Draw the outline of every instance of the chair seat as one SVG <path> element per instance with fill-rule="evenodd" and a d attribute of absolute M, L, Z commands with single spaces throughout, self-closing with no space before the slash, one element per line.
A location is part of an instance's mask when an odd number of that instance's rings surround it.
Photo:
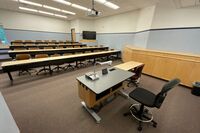
<path fill-rule="evenodd" d="M 154 103 L 156 96 L 155 94 L 143 88 L 137 87 L 139 88 L 137 88 L 131 92 L 130 91 L 129 96 L 133 99 L 146 106 L 150 107 L 154 107 Z"/>

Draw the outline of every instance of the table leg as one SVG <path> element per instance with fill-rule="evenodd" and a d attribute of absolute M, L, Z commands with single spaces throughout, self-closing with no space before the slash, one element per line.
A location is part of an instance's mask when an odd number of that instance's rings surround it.
<path fill-rule="evenodd" d="M 118 94 L 123 97 L 127 99 L 129 98 L 129 95 L 121 89 L 122 90 L 118 91 Z"/>
<path fill-rule="evenodd" d="M 12 76 L 10 72 L 7 72 L 9 77 L 12 82 L 13 80 Z"/>
<path fill-rule="evenodd" d="M 53 70 L 51 70 L 51 66 L 49 64 L 49 70 L 50 76 L 53 72 Z"/>
<path fill-rule="evenodd" d="M 91 113 L 90 114 L 96 121 L 96 123 L 100 123 L 101 119 L 96 113 L 96 111 L 95 113 L 92 109 L 88 108 L 84 101 L 81 102 L 81 103 L 84 108 L 89 112 L 87 113 Z"/>

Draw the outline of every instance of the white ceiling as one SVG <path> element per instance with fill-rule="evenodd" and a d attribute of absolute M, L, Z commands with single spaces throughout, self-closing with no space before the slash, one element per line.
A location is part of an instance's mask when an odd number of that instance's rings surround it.
<path fill-rule="evenodd" d="M 99 17 L 104 17 L 106 16 L 118 14 L 132 10 L 134 10 L 142 8 L 156 4 L 159 1 L 157 0 L 107 0 L 119 6 L 120 8 L 116 10 L 114 10 L 96 2 L 95 3 L 95 9 L 102 12 L 102 15 Z M 74 8 L 70 6 L 65 5 L 55 2 L 51 0 L 27 0 L 30 1 L 35 2 L 46 5 L 51 6 L 65 10 L 66 10 L 77 13 L 75 14 L 77 15 L 67 15 L 68 17 L 67 19 L 70 20 L 81 18 L 91 19 L 91 17 L 89 17 L 85 14 L 88 12 L 78 9 Z M 43 7 L 32 6 L 24 4 L 20 4 L 17 2 L 12 1 L 14 0 L 0 0 L 0 8 L 14 11 L 19 12 L 24 12 L 34 14 L 41 15 L 41 14 L 24 11 L 18 9 L 19 6 L 21 6 L 29 8 L 41 10 L 49 12 L 56 13 L 62 15 L 66 15 L 60 12 L 55 11 L 43 8 Z M 92 0 L 66 0 L 68 1 L 75 4 L 78 4 L 85 7 L 90 8 L 92 7 Z"/>
<path fill-rule="evenodd" d="M 174 0 L 175 5 L 176 3 L 177 8 L 181 8 L 190 7 L 199 6 L 200 4 L 200 0 Z"/>

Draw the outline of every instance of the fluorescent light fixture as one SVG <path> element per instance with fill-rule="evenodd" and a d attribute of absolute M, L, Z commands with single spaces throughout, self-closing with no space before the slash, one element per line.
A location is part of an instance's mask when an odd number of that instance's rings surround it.
<path fill-rule="evenodd" d="M 71 14 L 71 15 L 75 15 L 76 13 L 64 10 L 60 10 L 64 13 Z"/>
<path fill-rule="evenodd" d="M 67 18 L 67 16 L 56 14 L 54 14 L 56 17 Z"/>
<path fill-rule="evenodd" d="M 29 1 L 23 0 L 19 0 L 20 3 L 22 3 L 30 5 L 42 7 L 42 4 L 37 3 Z"/>
<path fill-rule="evenodd" d="M 88 8 L 75 4 L 72 4 L 72 7 L 77 8 L 79 9 L 88 11 Z"/>
<path fill-rule="evenodd" d="M 52 13 L 39 10 L 38 12 L 42 14 L 51 15 L 55 15 Z"/>
<path fill-rule="evenodd" d="M 104 0 L 94 0 L 97 2 L 103 4 L 108 1 Z"/>
<path fill-rule="evenodd" d="M 38 12 L 38 10 L 32 9 L 31 8 L 19 7 L 19 9 L 29 11 L 34 12 Z"/>
<path fill-rule="evenodd" d="M 89 10 L 89 12 L 93 10 L 89 9 L 87 9 L 88 12 Z"/>
<path fill-rule="evenodd" d="M 57 11 L 62 11 L 60 9 L 53 7 L 45 5 L 43 5 L 43 7 L 49 9 Z"/>
<path fill-rule="evenodd" d="M 106 2 L 105 4 L 104 2 L 104 5 L 109 7 L 113 9 L 118 9 L 120 7 L 118 6 L 117 5 L 110 2 Z"/>
<path fill-rule="evenodd" d="M 73 3 L 63 0 L 53 0 L 53 1 L 67 5 L 71 5 Z"/>

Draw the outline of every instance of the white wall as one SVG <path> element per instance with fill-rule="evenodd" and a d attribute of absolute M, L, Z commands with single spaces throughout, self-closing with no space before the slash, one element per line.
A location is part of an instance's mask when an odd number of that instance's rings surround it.
<path fill-rule="evenodd" d="M 152 26 L 152 28 L 169 28 L 186 27 L 199 27 L 200 25 L 200 6 L 194 7 L 180 8 L 176 8 L 176 6 L 173 0 L 160 0 L 160 1 L 156 7 L 153 21 Z"/>
<path fill-rule="evenodd" d="M 140 31 L 149 30 L 151 27 L 155 11 L 156 6 L 154 5 L 155 6 L 146 7 L 142 9 L 140 9 L 139 15 L 137 23 L 137 27 L 136 31 Z"/>
<path fill-rule="evenodd" d="M 70 31 L 70 22 L 66 20 L 53 18 L 42 16 L 35 15 L 23 13 L 14 12 L 0 9 L 0 23 L 3 24 L 4 28 L 9 29 L 13 29 L 28 30 L 39 31 L 56 32 L 69 33 Z"/>
<path fill-rule="evenodd" d="M 78 19 L 70 21 L 70 29 L 75 28 L 75 32 L 78 33 L 79 31 L 79 20 Z"/>
<path fill-rule="evenodd" d="M 136 31 L 138 15 L 139 15 L 139 10 L 135 10 L 133 11 L 117 15 L 111 16 L 100 18 L 96 20 L 95 21 L 95 30 L 99 33 L 117 33 L 130 32 L 134 32 Z"/>
<path fill-rule="evenodd" d="M 80 19 L 79 22 L 80 26 L 79 24 L 79 32 L 82 33 L 82 31 L 95 31 L 94 22 L 94 20 L 92 20 Z"/>

